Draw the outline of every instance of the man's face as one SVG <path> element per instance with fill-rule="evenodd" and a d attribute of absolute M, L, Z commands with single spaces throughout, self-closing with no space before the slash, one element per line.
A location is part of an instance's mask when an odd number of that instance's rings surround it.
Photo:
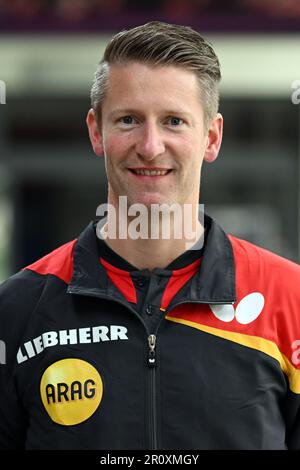
<path fill-rule="evenodd" d="M 209 132 L 205 133 L 203 122 L 203 112 L 197 79 L 194 73 L 172 66 L 152 67 L 138 62 L 124 65 L 113 65 L 109 73 L 109 86 L 102 104 L 100 130 L 96 124 L 93 111 L 89 113 L 87 120 L 92 143 L 97 156 L 104 153 L 109 187 L 109 202 L 117 206 L 118 196 L 127 196 L 128 204 L 141 203 L 147 206 L 151 204 L 197 203 L 199 199 L 200 176 L 203 159 L 212 160 L 209 150 Z M 217 127 L 221 138 L 220 114 Z"/>

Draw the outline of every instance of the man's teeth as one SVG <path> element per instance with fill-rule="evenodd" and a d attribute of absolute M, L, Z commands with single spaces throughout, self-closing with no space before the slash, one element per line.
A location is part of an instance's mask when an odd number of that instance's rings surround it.
<path fill-rule="evenodd" d="M 167 174 L 169 170 L 133 170 L 133 172 L 140 175 L 149 176 L 159 176 Z"/>

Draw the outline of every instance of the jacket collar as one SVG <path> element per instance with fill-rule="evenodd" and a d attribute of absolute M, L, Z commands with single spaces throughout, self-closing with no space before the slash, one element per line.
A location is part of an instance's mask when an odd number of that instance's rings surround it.
<path fill-rule="evenodd" d="M 205 225 L 208 229 L 208 233 L 204 248 L 202 260 L 197 274 L 192 279 L 190 293 L 190 300 L 195 301 L 212 304 L 217 303 L 234 303 L 236 300 L 235 277 L 235 270 L 233 250 L 229 239 L 221 227 L 209 216 L 205 214 Z"/>
<path fill-rule="evenodd" d="M 198 271 L 192 279 L 183 297 L 180 298 L 180 302 L 194 302 L 214 304 L 234 303 L 236 299 L 235 284 L 235 274 L 233 250 L 230 240 L 220 226 L 211 218 L 205 214 L 205 226 L 209 230 L 204 247 L 202 259 Z M 94 225 L 96 221 L 92 221 L 81 234 L 78 239 L 74 249 L 74 269 L 72 278 L 68 288 L 68 292 L 94 296 L 116 297 L 124 301 L 123 297 L 118 290 L 109 280 L 104 266 L 100 263 L 99 258 L 96 234 Z M 180 293 L 178 293 L 172 304 L 179 301 Z"/>

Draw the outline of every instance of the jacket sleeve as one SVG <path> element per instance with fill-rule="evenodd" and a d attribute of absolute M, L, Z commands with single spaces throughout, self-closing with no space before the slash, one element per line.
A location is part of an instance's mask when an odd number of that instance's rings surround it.
<path fill-rule="evenodd" d="M 18 392 L 18 382 L 17 378 L 18 364 L 16 358 L 21 339 L 28 326 L 29 319 L 37 304 L 42 292 L 44 283 L 44 276 L 38 276 L 34 273 L 29 271 L 21 271 L 0 285 L 0 449 L 24 449 L 26 440 L 26 431 L 28 418 L 22 404 L 22 398 Z"/>

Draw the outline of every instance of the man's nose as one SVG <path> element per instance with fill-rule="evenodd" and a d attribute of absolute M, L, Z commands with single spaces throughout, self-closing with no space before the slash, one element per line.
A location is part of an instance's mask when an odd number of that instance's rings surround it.
<path fill-rule="evenodd" d="M 165 150 L 165 146 L 163 140 L 160 130 L 155 123 L 145 123 L 142 128 L 140 134 L 139 139 L 136 145 L 136 151 L 142 158 L 151 160 L 159 155 L 163 154 Z"/>

